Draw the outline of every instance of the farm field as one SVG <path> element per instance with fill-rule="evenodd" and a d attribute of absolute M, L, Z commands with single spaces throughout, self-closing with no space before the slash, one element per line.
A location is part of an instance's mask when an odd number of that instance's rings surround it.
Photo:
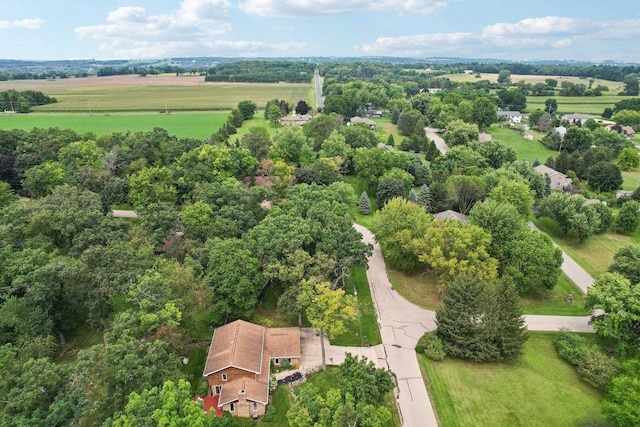
<path fill-rule="evenodd" d="M 439 362 L 432 361 L 423 356 L 419 356 L 419 361 L 424 378 L 440 421 L 440 425 L 450 427 L 481 426 L 573 426 L 598 413 L 601 400 L 600 393 L 580 379 L 574 369 L 558 357 L 553 345 L 556 333 L 531 333 L 522 356 L 513 362 L 476 364 L 460 360 L 449 359 Z"/>
<path fill-rule="evenodd" d="M 558 104 L 558 114 L 582 113 L 596 116 L 600 116 L 606 107 L 613 108 L 614 104 L 624 99 L 630 99 L 628 97 L 611 94 L 606 94 L 601 96 L 583 97 L 541 96 L 527 96 L 527 111 L 535 111 L 536 109 L 545 110 L 544 104 L 547 99 L 552 98 L 556 99 Z"/>
<path fill-rule="evenodd" d="M 36 112 L 88 112 L 158 111 L 168 109 L 172 111 L 195 111 L 228 110 L 234 107 L 242 100 L 252 100 L 259 108 L 263 108 L 267 101 L 274 98 L 283 99 L 295 104 L 300 98 L 314 104 L 316 100 L 308 100 L 311 84 L 274 83 L 270 84 L 226 83 L 204 83 L 204 77 L 196 76 L 147 76 L 127 75 L 120 76 L 76 78 L 72 79 L 11 81 L 0 82 L 0 91 L 11 89 L 20 90 L 38 90 L 57 99 L 58 103 L 35 107 Z"/>
<path fill-rule="evenodd" d="M 226 121 L 227 113 L 183 113 L 161 114 L 157 113 L 115 114 L 41 114 L 37 113 L 4 115 L 0 114 L 0 130 L 19 129 L 29 131 L 35 127 L 40 128 L 57 127 L 63 129 L 71 129 L 80 134 L 93 133 L 96 137 L 109 133 L 142 132 L 151 131 L 157 127 L 163 128 L 171 135 L 201 139 L 207 138 L 219 128 Z M 251 122 L 246 122 L 244 127 L 249 127 Z"/>
<path fill-rule="evenodd" d="M 558 81 L 558 87 L 564 82 L 579 83 L 587 85 L 589 84 L 589 79 L 585 78 L 566 76 L 540 75 L 527 75 L 511 74 L 511 80 L 514 84 L 521 81 L 524 81 L 531 84 L 540 83 L 544 83 L 546 79 L 554 79 Z M 452 81 L 463 82 L 475 82 L 479 80 L 488 80 L 493 83 L 497 83 L 498 75 L 497 73 L 481 73 L 478 79 L 475 74 L 461 74 L 449 74 L 441 76 L 448 78 Z M 614 81 L 599 79 L 594 79 L 593 86 L 594 87 L 601 85 L 608 87 L 610 92 L 617 93 L 623 89 L 623 83 Z"/>

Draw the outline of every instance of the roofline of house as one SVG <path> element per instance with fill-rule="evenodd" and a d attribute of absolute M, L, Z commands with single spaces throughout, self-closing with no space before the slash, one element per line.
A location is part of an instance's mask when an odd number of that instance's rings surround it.
<path fill-rule="evenodd" d="M 205 378 L 211 375 L 221 371 L 225 369 L 232 368 L 240 369 L 249 372 L 259 375 L 262 371 L 256 371 L 242 367 L 232 364 L 223 367 L 219 369 L 212 371 L 208 373 L 203 373 L 203 377 Z"/>
<path fill-rule="evenodd" d="M 218 402 L 218 408 L 222 408 L 224 405 L 235 402 L 239 400 L 239 397 L 236 397 L 232 399 L 224 402 Z M 246 400 L 250 401 L 255 402 L 261 403 L 265 405 L 268 405 L 268 399 L 266 402 L 261 400 L 249 398 L 250 397 L 246 397 Z"/>

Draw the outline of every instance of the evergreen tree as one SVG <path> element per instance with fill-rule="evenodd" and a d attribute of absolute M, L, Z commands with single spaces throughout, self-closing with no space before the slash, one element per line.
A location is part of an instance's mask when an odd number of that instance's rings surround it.
<path fill-rule="evenodd" d="M 395 146 L 395 140 L 393 134 L 390 134 L 387 140 L 387 145 L 394 146 Z"/>
<path fill-rule="evenodd" d="M 424 207 L 425 211 L 432 213 L 432 202 L 429 185 L 423 184 L 416 198 L 416 203 L 420 206 Z"/>
<path fill-rule="evenodd" d="M 640 187 L 639 185 L 633 192 L 631 196 L 631 200 L 632 199 L 636 201 L 640 201 Z"/>
<path fill-rule="evenodd" d="M 443 297 L 443 305 L 436 311 L 437 335 L 442 341 L 446 355 L 472 360 L 477 362 L 509 360 L 521 355 L 523 345 L 527 338 L 526 327 L 515 288 L 511 283 L 483 284 L 474 275 L 466 274 L 456 277 Z"/>
<path fill-rule="evenodd" d="M 408 200 L 414 203 L 417 203 L 417 196 L 415 191 L 416 190 L 412 188 L 410 191 L 408 198 Z"/>
<path fill-rule="evenodd" d="M 539 160 L 537 158 L 533 161 L 532 166 L 532 167 L 536 168 L 535 167 L 540 165 L 541 164 Z"/>
<path fill-rule="evenodd" d="M 551 179 L 549 175 L 545 173 L 545 181 L 544 196 L 546 197 L 550 195 L 551 193 Z"/>
<path fill-rule="evenodd" d="M 371 206 L 369 198 L 366 192 L 367 191 L 363 191 L 360 197 L 359 202 L 359 208 L 360 212 L 364 215 L 369 215 L 371 212 Z"/>

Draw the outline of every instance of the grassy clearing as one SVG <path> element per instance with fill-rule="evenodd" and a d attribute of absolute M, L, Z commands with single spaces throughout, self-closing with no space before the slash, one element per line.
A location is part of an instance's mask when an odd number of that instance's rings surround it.
<path fill-rule="evenodd" d="M 192 391 L 196 394 L 207 394 L 207 383 L 202 376 L 204 367 L 206 363 L 206 359 L 208 354 L 207 345 L 203 343 L 203 344 L 193 350 L 189 356 L 189 362 L 185 365 L 181 365 L 181 370 L 186 376 L 191 385 Z"/>
<path fill-rule="evenodd" d="M 264 289 L 259 303 L 256 308 L 253 321 L 257 323 L 264 323 L 263 319 L 268 319 L 270 326 L 277 327 L 287 327 L 298 326 L 298 316 L 284 313 L 277 311 L 277 302 L 279 297 L 283 291 L 282 287 L 274 284 L 271 284 Z M 303 317 L 303 326 L 309 326 Z"/>
<path fill-rule="evenodd" d="M 550 98 L 556 99 L 558 104 L 558 111 L 560 114 L 569 113 L 580 113 L 591 114 L 595 116 L 600 116 L 606 107 L 613 108 L 615 103 L 629 97 L 620 96 L 612 94 L 607 94 L 602 96 L 582 97 L 545 96 L 537 97 L 531 96 L 527 97 L 527 111 L 533 111 L 537 109 L 545 110 L 545 101 Z M 618 93 L 614 91 L 613 93 Z"/>
<path fill-rule="evenodd" d="M 371 214 L 367 215 L 363 215 L 360 211 L 358 205 L 350 207 L 350 209 L 355 218 L 355 222 L 365 227 L 370 228 L 374 213 L 377 209 L 377 204 L 375 199 L 375 195 L 367 193 L 370 201 L 371 209 Z M 363 191 L 366 191 L 366 187 L 360 178 L 353 176 L 342 176 L 342 181 L 352 186 L 358 202 Z"/>
<path fill-rule="evenodd" d="M 545 147 L 539 140 L 544 135 L 538 132 L 527 131 L 534 135 L 534 140 L 529 141 L 512 129 L 507 127 L 502 127 L 499 125 L 494 125 L 489 128 L 488 132 L 492 135 L 494 140 L 499 141 L 514 149 L 519 160 L 525 159 L 532 163 L 536 158 L 542 163 L 550 156 L 557 156 L 556 152 Z"/>
<path fill-rule="evenodd" d="M 442 426 L 452 427 L 472 426 L 476 427 L 487 426 L 572 426 L 594 414 L 599 412 L 601 397 L 600 393 L 579 379 L 574 369 L 558 357 L 553 344 L 556 333 L 532 333 L 524 348 L 524 353 L 518 360 L 507 363 L 475 364 L 460 360 L 447 359 L 441 362 L 434 362 L 423 356 L 418 357 L 424 379 Z"/>
<path fill-rule="evenodd" d="M 540 230 L 546 232 L 554 241 L 559 246 L 584 269 L 590 274 L 595 277 L 607 271 L 609 266 L 612 262 L 614 255 L 621 247 L 629 243 L 638 241 L 638 237 L 637 233 L 631 236 L 608 232 L 593 236 L 586 242 L 582 244 L 578 243 L 577 239 L 570 237 L 563 237 L 561 232 L 555 221 L 548 218 L 536 218 L 533 221 Z"/>
<path fill-rule="evenodd" d="M 589 313 L 584 308 L 584 295 L 567 276 L 562 273 L 556 286 L 552 291 L 533 295 L 523 296 L 520 300 L 524 313 L 529 314 L 558 315 L 585 315 Z M 387 270 L 393 287 L 396 291 L 410 302 L 426 309 L 437 310 L 442 302 L 437 286 L 437 278 L 432 274 L 417 270 L 410 272 L 403 272 L 388 265 Z M 569 292 L 574 295 L 573 303 L 566 303 L 566 296 Z"/>
<path fill-rule="evenodd" d="M 634 171 L 623 171 L 622 174 L 623 179 L 622 190 L 635 190 L 640 184 L 640 171 L 636 170 Z"/>
<path fill-rule="evenodd" d="M 155 113 L 143 114 L 43 114 L 30 113 L 26 114 L 4 115 L 0 116 L 0 130 L 19 129 L 29 131 L 35 127 L 40 128 L 58 127 L 64 129 L 71 129 L 80 134 L 93 133 L 96 137 L 105 134 L 120 132 L 148 132 L 157 127 L 166 129 L 169 134 L 181 137 L 190 137 L 200 139 L 207 138 L 219 128 L 226 120 L 227 113 L 184 113 L 162 114 Z"/>
<path fill-rule="evenodd" d="M 350 346 L 378 345 L 382 343 L 379 329 L 368 282 L 366 275 L 366 270 L 362 267 L 353 267 L 350 276 L 345 282 L 345 289 L 348 294 L 353 294 L 355 289 L 357 292 L 359 314 L 358 318 L 354 321 L 347 323 L 347 332 L 330 341 L 333 345 Z"/>
<path fill-rule="evenodd" d="M 157 111 L 167 109 L 173 111 L 198 111 L 227 110 L 233 108 L 242 100 L 251 100 L 262 109 L 270 99 L 278 98 L 294 104 L 308 97 L 310 84 L 277 83 L 271 84 L 210 84 L 204 83 L 197 85 L 125 86 L 107 87 L 43 88 L 44 93 L 57 99 L 58 103 L 35 107 L 34 112 L 82 112 Z"/>
<path fill-rule="evenodd" d="M 520 300 L 523 310 L 526 314 L 549 315 L 581 316 L 589 314 L 589 310 L 584 308 L 585 300 L 585 296 L 577 286 L 562 272 L 554 289 L 541 295 L 523 296 Z M 570 292 L 573 296 L 573 303 L 566 302 L 566 297 Z"/>
<path fill-rule="evenodd" d="M 72 333 L 66 336 L 66 343 L 61 346 L 56 356 L 56 361 L 62 363 L 71 362 L 75 360 L 78 352 L 81 350 L 103 342 L 103 332 L 87 326 L 83 326 L 75 329 Z"/>

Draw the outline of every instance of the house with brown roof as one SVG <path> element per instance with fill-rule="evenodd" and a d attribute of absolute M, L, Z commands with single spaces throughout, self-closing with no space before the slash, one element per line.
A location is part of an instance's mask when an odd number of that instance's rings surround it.
<path fill-rule="evenodd" d="M 356 116 L 351 118 L 347 125 L 360 124 L 364 124 L 368 126 L 371 130 L 375 131 L 376 129 L 376 124 L 373 120 Z"/>
<path fill-rule="evenodd" d="M 282 126 L 301 126 L 309 122 L 312 118 L 312 116 L 308 114 L 300 115 L 292 114 L 294 115 L 282 117 L 279 121 Z"/>
<path fill-rule="evenodd" d="M 237 416 L 256 418 L 265 413 L 269 400 L 269 382 L 271 362 L 278 365 L 286 359 L 289 363 L 300 362 L 300 328 L 271 328 L 239 320 L 230 323 L 215 329 L 210 346 L 203 374 L 208 383 L 208 395 L 218 399 L 216 407 Z"/>
<path fill-rule="evenodd" d="M 535 167 L 534 168 L 539 174 L 544 175 L 549 175 L 551 182 L 551 189 L 554 190 L 563 191 L 571 189 L 572 185 L 572 180 L 564 174 L 549 167 L 543 164 L 542 164 Z"/>
<path fill-rule="evenodd" d="M 465 215 L 461 213 L 451 210 L 446 210 L 434 214 L 434 219 L 437 220 L 442 220 L 447 219 L 458 220 L 463 222 L 467 222 L 469 218 Z"/>

